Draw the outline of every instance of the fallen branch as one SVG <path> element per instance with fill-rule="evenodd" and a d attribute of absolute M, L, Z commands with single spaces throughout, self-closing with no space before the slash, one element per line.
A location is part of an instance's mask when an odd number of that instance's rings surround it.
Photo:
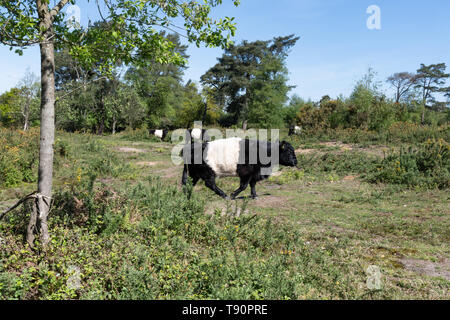
<path fill-rule="evenodd" d="M 27 234 L 26 239 L 31 248 L 35 247 L 34 246 L 35 235 L 37 226 L 40 225 L 40 228 L 43 229 L 42 223 L 42 218 L 40 213 L 40 209 L 44 202 L 49 208 L 51 201 L 51 197 L 45 196 L 36 191 L 29 194 L 21 199 L 13 206 L 4 212 L 0 216 L 0 221 L 7 214 L 15 209 L 28 200 L 34 199 L 34 204 L 31 211 L 30 220 L 27 229 Z M 44 234 L 46 232 L 44 229 Z"/>
<path fill-rule="evenodd" d="M 40 194 L 36 191 L 34 191 L 26 196 L 20 200 L 13 206 L 1 214 L 0 215 L 0 220 L 7 214 L 15 209 L 19 206 L 26 201 L 30 199 L 38 199 L 39 197 L 46 198 L 50 198 Z M 45 201 L 48 206 L 49 204 L 46 200 L 43 201 Z"/>
<path fill-rule="evenodd" d="M 36 198 L 37 194 L 37 191 L 34 191 L 20 200 L 13 206 L 4 212 L 0 215 L 0 220 L 7 214 L 15 209 L 23 203 L 28 200 L 34 198 Z"/>

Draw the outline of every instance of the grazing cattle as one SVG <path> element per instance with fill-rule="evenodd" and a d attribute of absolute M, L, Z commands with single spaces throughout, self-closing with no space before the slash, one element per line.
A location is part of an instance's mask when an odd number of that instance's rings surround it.
<path fill-rule="evenodd" d="M 205 185 L 223 198 L 228 199 L 228 196 L 216 185 L 215 181 L 216 177 L 238 176 L 240 179 L 240 187 L 232 193 L 231 198 L 235 199 L 237 195 L 246 189 L 250 183 L 252 198 L 257 198 L 255 187 L 257 182 L 268 178 L 272 172 L 273 167 L 278 165 L 291 166 L 297 166 L 297 161 L 293 147 L 288 143 L 284 141 L 275 143 L 264 141 L 235 138 L 217 140 L 205 143 L 188 144 L 184 147 L 182 152 L 184 163 L 184 169 L 182 179 L 182 185 L 186 185 L 188 176 L 191 177 L 194 185 L 201 179 L 205 181 Z"/>
<path fill-rule="evenodd" d="M 194 143 L 194 141 L 198 141 L 200 140 L 205 142 L 210 140 L 210 138 L 208 134 L 206 129 L 195 128 L 193 129 L 188 129 L 187 132 L 188 133 L 188 137 L 186 141 L 191 141 L 191 143 Z M 190 140 L 189 138 L 190 136 Z"/>
<path fill-rule="evenodd" d="M 150 131 L 149 129 L 149 134 L 152 135 L 153 135 L 161 139 L 162 140 L 164 140 L 168 133 L 168 130 L 166 129 L 160 129 L 156 130 L 152 129 Z"/>
<path fill-rule="evenodd" d="M 292 125 L 289 128 L 289 133 L 288 135 L 290 136 L 295 135 L 299 135 L 301 132 L 301 127 Z"/>

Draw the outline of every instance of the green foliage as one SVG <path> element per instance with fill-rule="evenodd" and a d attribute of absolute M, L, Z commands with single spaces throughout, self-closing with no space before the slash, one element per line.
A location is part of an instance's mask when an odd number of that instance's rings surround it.
<path fill-rule="evenodd" d="M 297 119 L 296 123 L 307 130 L 321 130 L 345 128 L 368 130 L 379 132 L 388 128 L 397 119 L 397 107 L 391 102 L 382 97 L 374 96 L 372 92 L 361 85 L 358 85 L 352 95 L 348 100 L 336 99 L 338 100 L 323 100 L 318 104 L 311 102 L 301 104 L 297 115 Z"/>
<path fill-rule="evenodd" d="M 155 141 L 155 142 L 159 140 L 160 139 L 153 135 L 149 135 L 149 131 L 145 126 L 142 128 L 133 130 L 129 128 L 119 134 L 119 137 L 124 140 L 131 141 L 145 141 L 149 140 L 151 141 Z"/>
<path fill-rule="evenodd" d="M 403 205 L 409 186 L 392 181 L 381 181 L 389 185 L 367 184 L 361 181 L 347 182 L 341 179 L 345 175 L 361 176 L 364 181 L 385 164 L 386 160 L 360 152 L 346 152 L 316 143 L 304 144 L 304 136 L 295 137 L 296 141 L 314 152 L 298 155 L 300 171 L 296 168 L 284 168 L 280 174 L 259 185 L 274 196 L 266 199 L 281 197 L 283 204 L 263 207 L 265 197 L 255 202 L 241 201 L 226 202 L 216 199 L 219 209 L 209 212 L 211 198 L 198 185 L 194 193 L 190 184 L 184 194 L 171 179 L 143 177 L 140 169 L 138 179 L 122 166 L 125 155 L 116 151 L 117 145 L 125 145 L 125 131 L 116 137 L 99 137 L 94 135 L 59 133 L 56 148 L 57 159 L 56 184 L 49 221 L 51 241 L 46 252 L 31 251 L 22 239 L 28 223 L 28 206 L 7 216 L 0 223 L 0 299 L 355 299 L 368 292 L 364 287 L 354 286 L 355 281 L 363 284 L 366 279 L 363 269 L 367 263 L 376 261 L 385 271 L 407 272 L 400 269 L 388 269 L 384 262 L 372 254 L 373 247 L 370 235 L 395 236 L 409 239 L 426 238 L 439 244 L 446 240 L 446 225 L 439 220 L 433 227 L 405 219 L 405 212 L 411 211 L 416 220 L 418 208 L 405 209 Z M 444 181 L 444 168 L 448 168 L 448 144 L 431 140 L 415 152 L 413 165 L 404 150 L 404 167 L 424 175 L 423 182 Z M 395 293 L 403 297 L 428 293 L 422 291 L 404 292 L 395 284 L 384 283 L 395 288 L 378 292 L 381 298 L 392 297 Z M 419 211 L 425 216 L 431 202 L 436 208 L 432 213 L 442 215 L 445 205 L 432 200 Z M 154 150 L 144 156 L 163 157 L 147 139 L 142 144 L 150 144 Z M 392 211 L 393 215 L 383 220 L 379 210 Z M 446 286 L 433 279 L 432 286 L 441 290 Z M 137 139 L 147 131 L 127 132 Z M 419 186 L 435 188 L 437 183 Z M 400 273 L 405 280 L 412 275 Z M 399 247 L 398 238 L 394 238 L 395 247 Z M 80 271 L 74 279 L 74 268 Z M 398 263 L 397 254 L 391 261 Z M 395 206 L 397 202 L 402 204 L 398 210 Z M 443 190 L 439 196 L 447 198 Z M 128 159 L 139 156 L 126 155 Z M 292 224 L 287 220 L 292 216 Z"/>
<path fill-rule="evenodd" d="M 63 34 L 72 44 L 70 53 L 89 67 L 95 61 L 103 61 L 100 67 L 104 69 L 121 63 L 130 64 L 134 62 L 144 65 L 150 65 L 154 61 L 161 64 L 166 64 L 170 63 L 181 64 L 185 62 L 184 57 L 174 50 L 175 44 L 154 29 L 155 23 L 164 27 L 169 25 L 174 18 L 183 18 L 188 40 L 197 44 L 204 43 L 209 46 L 226 47 L 230 42 L 230 36 L 234 34 L 235 28 L 232 18 L 227 17 L 219 20 L 213 20 L 209 15 L 212 7 L 219 5 L 222 1 L 207 1 L 203 3 L 190 2 L 178 3 L 178 1 L 170 2 L 161 7 L 157 1 L 138 2 L 121 0 L 108 4 L 109 13 L 106 25 L 102 28 L 91 29 L 87 32 L 81 28 L 68 32 L 64 30 Z"/>
<path fill-rule="evenodd" d="M 177 63 L 163 64 L 154 60 L 146 66 L 133 65 L 127 71 L 125 77 L 129 84 L 138 94 L 145 106 L 145 113 L 146 123 L 148 127 L 153 129 L 173 127 L 177 125 L 182 121 L 178 114 L 186 102 L 189 103 L 190 99 L 194 98 L 192 104 L 196 105 L 198 94 L 195 87 L 195 95 L 192 97 L 192 86 L 187 85 L 185 88 L 182 83 L 184 70 L 186 69 L 186 63 L 176 64 Z M 188 57 L 186 53 L 187 46 L 181 44 L 180 37 L 176 34 L 168 34 L 160 31 L 160 35 L 172 43 L 174 47 L 171 49 L 185 59 Z"/>
<path fill-rule="evenodd" d="M 287 170 L 282 172 L 281 175 L 273 176 L 269 178 L 269 181 L 274 182 L 280 185 L 286 184 L 293 181 L 301 180 L 304 178 L 305 174 L 306 173 L 302 170 L 295 169 L 291 170 Z"/>
<path fill-rule="evenodd" d="M 117 74 L 110 75 L 110 79 L 103 78 L 99 69 L 89 70 L 85 69 L 67 53 L 67 47 L 56 52 L 56 80 L 59 98 L 57 104 L 59 111 L 56 116 L 56 123 L 58 128 L 68 131 L 86 131 L 101 134 L 108 132 L 115 133 L 127 127 L 136 128 L 142 125 L 146 107 L 143 100 L 134 88 L 120 81 Z"/>
<path fill-rule="evenodd" d="M 184 128 L 193 127 L 194 121 L 202 121 L 205 107 L 201 96 L 197 93 L 197 89 L 192 83 L 191 88 L 186 87 L 185 94 L 185 98 L 182 103 L 180 110 L 177 111 L 177 115 L 175 120 L 176 128 Z M 202 123 L 205 125 L 207 123 Z"/>
<path fill-rule="evenodd" d="M 342 298 L 352 296 L 353 289 L 346 285 L 346 266 L 334 262 L 330 256 L 317 252 L 303 243 L 298 233 L 290 227 L 255 215 L 237 215 L 237 210 L 246 211 L 246 204 L 227 208 L 227 214 L 205 215 L 204 202 L 194 195 L 190 200 L 176 187 L 163 184 L 160 180 L 152 178 L 132 186 L 125 186 L 123 190 L 114 190 L 105 185 L 94 187 L 92 181 L 66 187 L 55 194 L 51 219 L 52 239 L 45 256 L 33 254 L 24 247 L 13 231 L 6 239 L 7 243 L 0 250 L 0 298 L 5 299 L 23 298 L 40 299 L 174 299 L 297 299 L 301 297 L 317 297 Z M 69 287 L 70 270 L 72 265 L 80 269 L 80 287 Z M 3 230 L 13 230 L 8 221 Z M 316 293 L 310 291 L 314 286 Z"/>
<path fill-rule="evenodd" d="M 26 46 L 38 42 L 44 30 L 35 27 L 43 22 L 44 14 L 53 19 L 53 30 L 57 35 L 57 47 L 70 42 L 70 54 L 88 68 L 96 66 L 103 71 L 110 71 L 111 67 L 122 63 L 129 64 L 136 61 L 141 64 L 150 63 L 153 59 L 159 63 L 174 63 L 179 64 L 184 62 L 184 58 L 172 49 L 175 45 L 154 29 L 155 24 L 167 27 L 173 19 L 179 18 L 183 19 L 188 39 L 198 45 L 204 43 L 209 46 L 226 47 L 230 42 L 230 37 L 235 33 L 235 25 L 230 17 L 214 20 L 209 16 L 212 7 L 219 5 L 223 1 L 207 1 L 203 3 L 174 1 L 165 3 L 162 7 L 157 1 L 150 1 L 138 2 L 126 0 L 108 2 L 108 12 L 101 13 L 107 20 L 101 23 L 95 22 L 96 28 L 78 26 L 74 28 L 66 23 L 65 18 L 66 13 L 57 7 L 49 8 L 50 4 L 44 3 L 41 14 L 37 16 L 37 3 L 1 1 L 0 22 L 3 26 L 0 38 L 3 44 L 20 47 L 16 52 L 21 53 Z M 237 7 L 239 1 L 233 1 Z M 70 3 L 76 4 L 77 0 Z"/>
<path fill-rule="evenodd" d="M 86 27 L 81 25 L 75 26 L 66 21 L 66 12 L 62 10 L 69 1 L 62 1 L 55 5 L 48 2 L 20 2 L 0 1 L 0 42 L 11 47 L 17 47 L 16 52 L 21 54 L 26 47 L 45 42 L 61 56 L 56 58 L 57 66 L 56 86 L 63 91 L 60 99 L 78 90 L 75 101 L 61 103 L 63 112 L 58 114 L 59 126 L 71 131 L 86 130 L 103 134 L 111 123 L 111 130 L 114 134 L 118 126 L 129 115 L 127 124 L 134 129 L 140 125 L 137 120 L 142 119 L 142 113 L 134 112 L 136 105 L 142 106 L 140 99 L 133 95 L 120 94 L 114 78 L 115 68 L 126 66 L 143 67 L 156 66 L 170 72 L 177 72 L 186 64 L 185 46 L 181 46 L 177 35 L 166 36 L 165 32 L 158 32 L 154 26 L 170 29 L 173 19 L 181 19 L 189 41 L 210 46 L 226 47 L 231 44 L 231 38 L 236 30 L 233 18 L 211 19 L 211 8 L 221 5 L 222 1 L 210 0 L 202 3 L 175 1 L 161 3 L 157 1 L 138 1 L 120 0 L 106 3 L 106 12 L 102 12 L 102 5 L 98 6 L 102 20 L 91 23 Z M 173 91 L 166 80 L 162 85 L 152 92 L 149 103 L 150 124 L 156 124 L 161 116 L 160 112 L 153 113 L 155 108 L 165 108 L 170 101 L 161 101 L 165 94 Z M 0 118 L 5 124 L 11 122 L 10 116 L 3 114 L 14 112 L 3 105 L 0 109 Z M 54 58 L 42 49 L 43 59 L 53 66 Z M 105 81 L 99 76 L 108 76 L 112 81 Z M 91 81 L 96 81 L 100 85 L 92 86 Z M 77 4 L 75 0 L 70 0 L 70 4 Z M 52 95 L 44 98 L 53 100 Z M 118 96 L 111 99 L 111 93 Z M 239 5 L 239 1 L 235 0 L 234 5 Z M 45 76 L 44 81 L 50 80 Z"/>
<path fill-rule="evenodd" d="M 445 85 L 446 79 L 450 77 L 450 74 L 445 73 L 446 67 L 446 63 L 440 63 L 436 64 L 427 65 L 421 64 L 420 68 L 417 70 L 417 74 L 415 77 L 415 83 L 416 88 L 420 89 L 422 93 L 422 105 L 424 106 L 430 102 L 434 102 L 435 98 L 434 99 L 433 94 L 440 91 L 443 87 Z"/>
<path fill-rule="evenodd" d="M 416 186 L 445 189 L 450 187 L 450 145 L 441 139 L 439 140 L 429 140 L 417 148 L 402 149 L 397 153 L 393 152 L 387 155 L 374 171 L 367 176 L 367 180 L 371 182 L 380 182 L 398 184 L 402 184 L 413 187 Z"/>
<path fill-rule="evenodd" d="M 292 35 L 284 37 L 277 37 L 268 41 L 256 41 L 252 42 L 244 41 L 239 45 L 234 45 L 227 48 L 217 64 L 208 70 L 201 78 L 201 83 L 209 88 L 216 103 L 228 113 L 221 122 L 222 125 L 235 125 L 242 121 L 247 120 L 257 126 L 265 127 L 282 125 L 282 108 L 287 99 L 287 92 L 291 89 L 287 84 L 287 72 L 285 65 L 289 49 L 300 39 Z"/>
<path fill-rule="evenodd" d="M 279 128 L 283 126 L 283 107 L 287 100 L 287 94 L 290 88 L 287 84 L 288 78 L 287 76 L 288 72 L 282 60 L 275 58 L 264 58 L 261 63 L 250 86 L 251 98 L 246 116 L 249 122 L 261 128 Z"/>
<path fill-rule="evenodd" d="M 340 175 L 353 174 L 364 174 L 372 171 L 374 166 L 377 164 L 377 158 L 369 156 L 367 154 L 360 152 L 352 152 L 332 153 L 328 152 L 321 154 L 306 154 L 298 156 L 298 161 L 306 173 L 317 173 L 319 172 L 323 174 L 336 173 Z"/>
<path fill-rule="evenodd" d="M 403 74 L 396 74 L 388 80 L 398 85 L 396 96 L 398 101 L 394 102 L 379 91 L 380 84 L 375 79 L 376 73 L 371 69 L 362 79 L 357 82 L 353 91 L 349 98 L 340 97 L 334 101 L 326 95 L 319 103 L 310 101 L 306 102 L 294 96 L 291 101 L 289 115 L 297 107 L 297 114 L 294 124 L 300 125 L 305 131 L 305 135 L 322 135 L 326 132 L 336 131 L 341 133 L 346 129 L 355 134 L 364 133 L 368 136 L 367 140 L 391 141 L 400 138 L 402 132 L 393 132 L 397 126 L 415 126 L 414 130 L 407 130 L 412 131 L 414 136 L 439 131 L 434 128 L 419 127 L 415 124 L 446 127 L 448 122 L 442 109 L 430 108 L 424 109 L 422 102 L 418 101 L 418 92 L 410 90 L 415 81 L 431 81 L 426 76 L 423 80 L 419 75 Z M 292 116 L 286 115 L 285 120 L 286 125 L 292 125 Z M 365 138 L 353 136 L 355 141 Z M 428 136 L 418 142 L 422 142 L 433 136 Z M 445 65 L 439 65 L 441 69 L 445 69 Z M 437 86 L 432 90 L 438 90 Z"/>
<path fill-rule="evenodd" d="M 17 88 L 12 88 L 12 89 L 0 95 L 0 123 L 4 126 L 11 126 L 17 124 L 21 109 L 20 102 L 21 104 L 20 90 Z"/>
<path fill-rule="evenodd" d="M 450 142 L 450 127 L 447 125 L 436 127 L 425 125 L 424 126 L 406 122 L 395 122 L 386 130 L 380 132 L 349 128 L 345 129 L 338 128 L 336 129 L 305 129 L 302 135 L 290 138 L 292 143 L 296 146 L 303 142 L 332 141 L 341 141 L 345 143 L 353 143 L 366 145 L 373 144 L 412 143 L 422 143 L 430 139 L 443 139 Z"/>
<path fill-rule="evenodd" d="M 0 128 L 0 186 L 5 187 L 11 187 L 19 185 L 23 182 L 32 182 L 36 181 L 35 169 L 37 161 L 37 149 L 39 137 L 39 131 L 34 129 L 27 131 L 13 131 L 9 129 Z"/>

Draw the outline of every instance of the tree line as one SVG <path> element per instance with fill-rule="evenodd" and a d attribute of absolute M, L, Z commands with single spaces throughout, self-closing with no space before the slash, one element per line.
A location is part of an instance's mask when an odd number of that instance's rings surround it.
<path fill-rule="evenodd" d="M 393 90 L 391 98 L 382 91 L 382 83 L 378 81 L 376 72 L 371 68 L 356 84 L 349 97 L 340 96 L 334 99 L 325 94 L 318 102 L 306 101 L 297 96 L 293 96 L 288 107 L 290 111 L 285 119 L 287 123 L 294 123 L 312 131 L 320 129 L 361 129 L 379 132 L 388 128 L 396 122 L 407 122 L 422 125 L 444 125 L 450 121 L 449 94 L 449 87 L 445 86 L 446 80 L 450 75 L 445 72 L 446 67 L 444 63 L 428 65 L 421 65 L 416 73 L 403 72 L 395 73 L 385 80 Z M 439 101 L 439 96 L 447 97 L 447 101 Z"/>
<path fill-rule="evenodd" d="M 290 50 L 300 38 L 290 35 L 269 40 L 247 41 L 226 48 L 216 64 L 200 77 L 200 85 L 190 81 L 184 84 L 183 79 L 189 57 L 186 52 L 188 47 L 182 44 L 178 34 L 161 31 L 158 35 L 172 43 L 174 52 L 185 60 L 180 64 L 158 62 L 154 59 L 146 65 L 131 65 L 127 70 L 118 64 L 106 78 L 100 64 L 86 67 L 70 54 L 69 48 L 63 46 L 55 51 L 56 119 L 56 128 L 72 132 L 113 133 L 129 128 L 165 128 L 169 129 L 191 127 L 195 121 L 202 120 L 204 125 L 239 126 L 246 122 L 256 127 L 287 127 L 291 125 L 300 125 L 309 128 L 325 127 L 360 128 L 379 130 L 396 121 L 407 121 L 423 124 L 440 124 L 448 120 L 448 101 L 439 101 L 438 97 L 450 97 L 450 87 L 446 86 L 447 73 L 445 63 L 427 65 L 421 64 L 415 73 L 407 72 L 397 72 L 387 78 L 386 82 L 392 90 L 392 98 L 381 91 L 381 85 L 372 69 L 357 82 L 350 96 L 333 99 L 326 95 L 319 101 L 306 101 L 295 95 L 289 98 L 289 93 L 294 87 L 289 85 L 288 70 L 285 62 Z M 28 71 L 18 86 L 0 95 L 0 121 L 3 126 L 21 127 L 25 130 L 31 125 L 38 125 L 40 92 L 37 77 Z M 90 28 L 102 30 L 106 25 L 99 23 Z"/>

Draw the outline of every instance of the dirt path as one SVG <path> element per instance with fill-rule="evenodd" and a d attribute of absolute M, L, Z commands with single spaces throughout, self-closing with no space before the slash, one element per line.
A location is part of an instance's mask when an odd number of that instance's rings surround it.
<path fill-rule="evenodd" d="M 117 151 L 127 153 L 145 153 L 149 151 L 147 150 L 141 149 L 128 147 L 120 147 L 116 149 Z"/>
<path fill-rule="evenodd" d="M 450 282 L 450 259 L 444 259 L 439 262 L 433 262 L 425 260 L 406 258 L 399 260 L 403 265 L 405 269 L 412 271 L 416 273 L 422 274 L 433 277 L 440 277 L 444 278 Z"/>

